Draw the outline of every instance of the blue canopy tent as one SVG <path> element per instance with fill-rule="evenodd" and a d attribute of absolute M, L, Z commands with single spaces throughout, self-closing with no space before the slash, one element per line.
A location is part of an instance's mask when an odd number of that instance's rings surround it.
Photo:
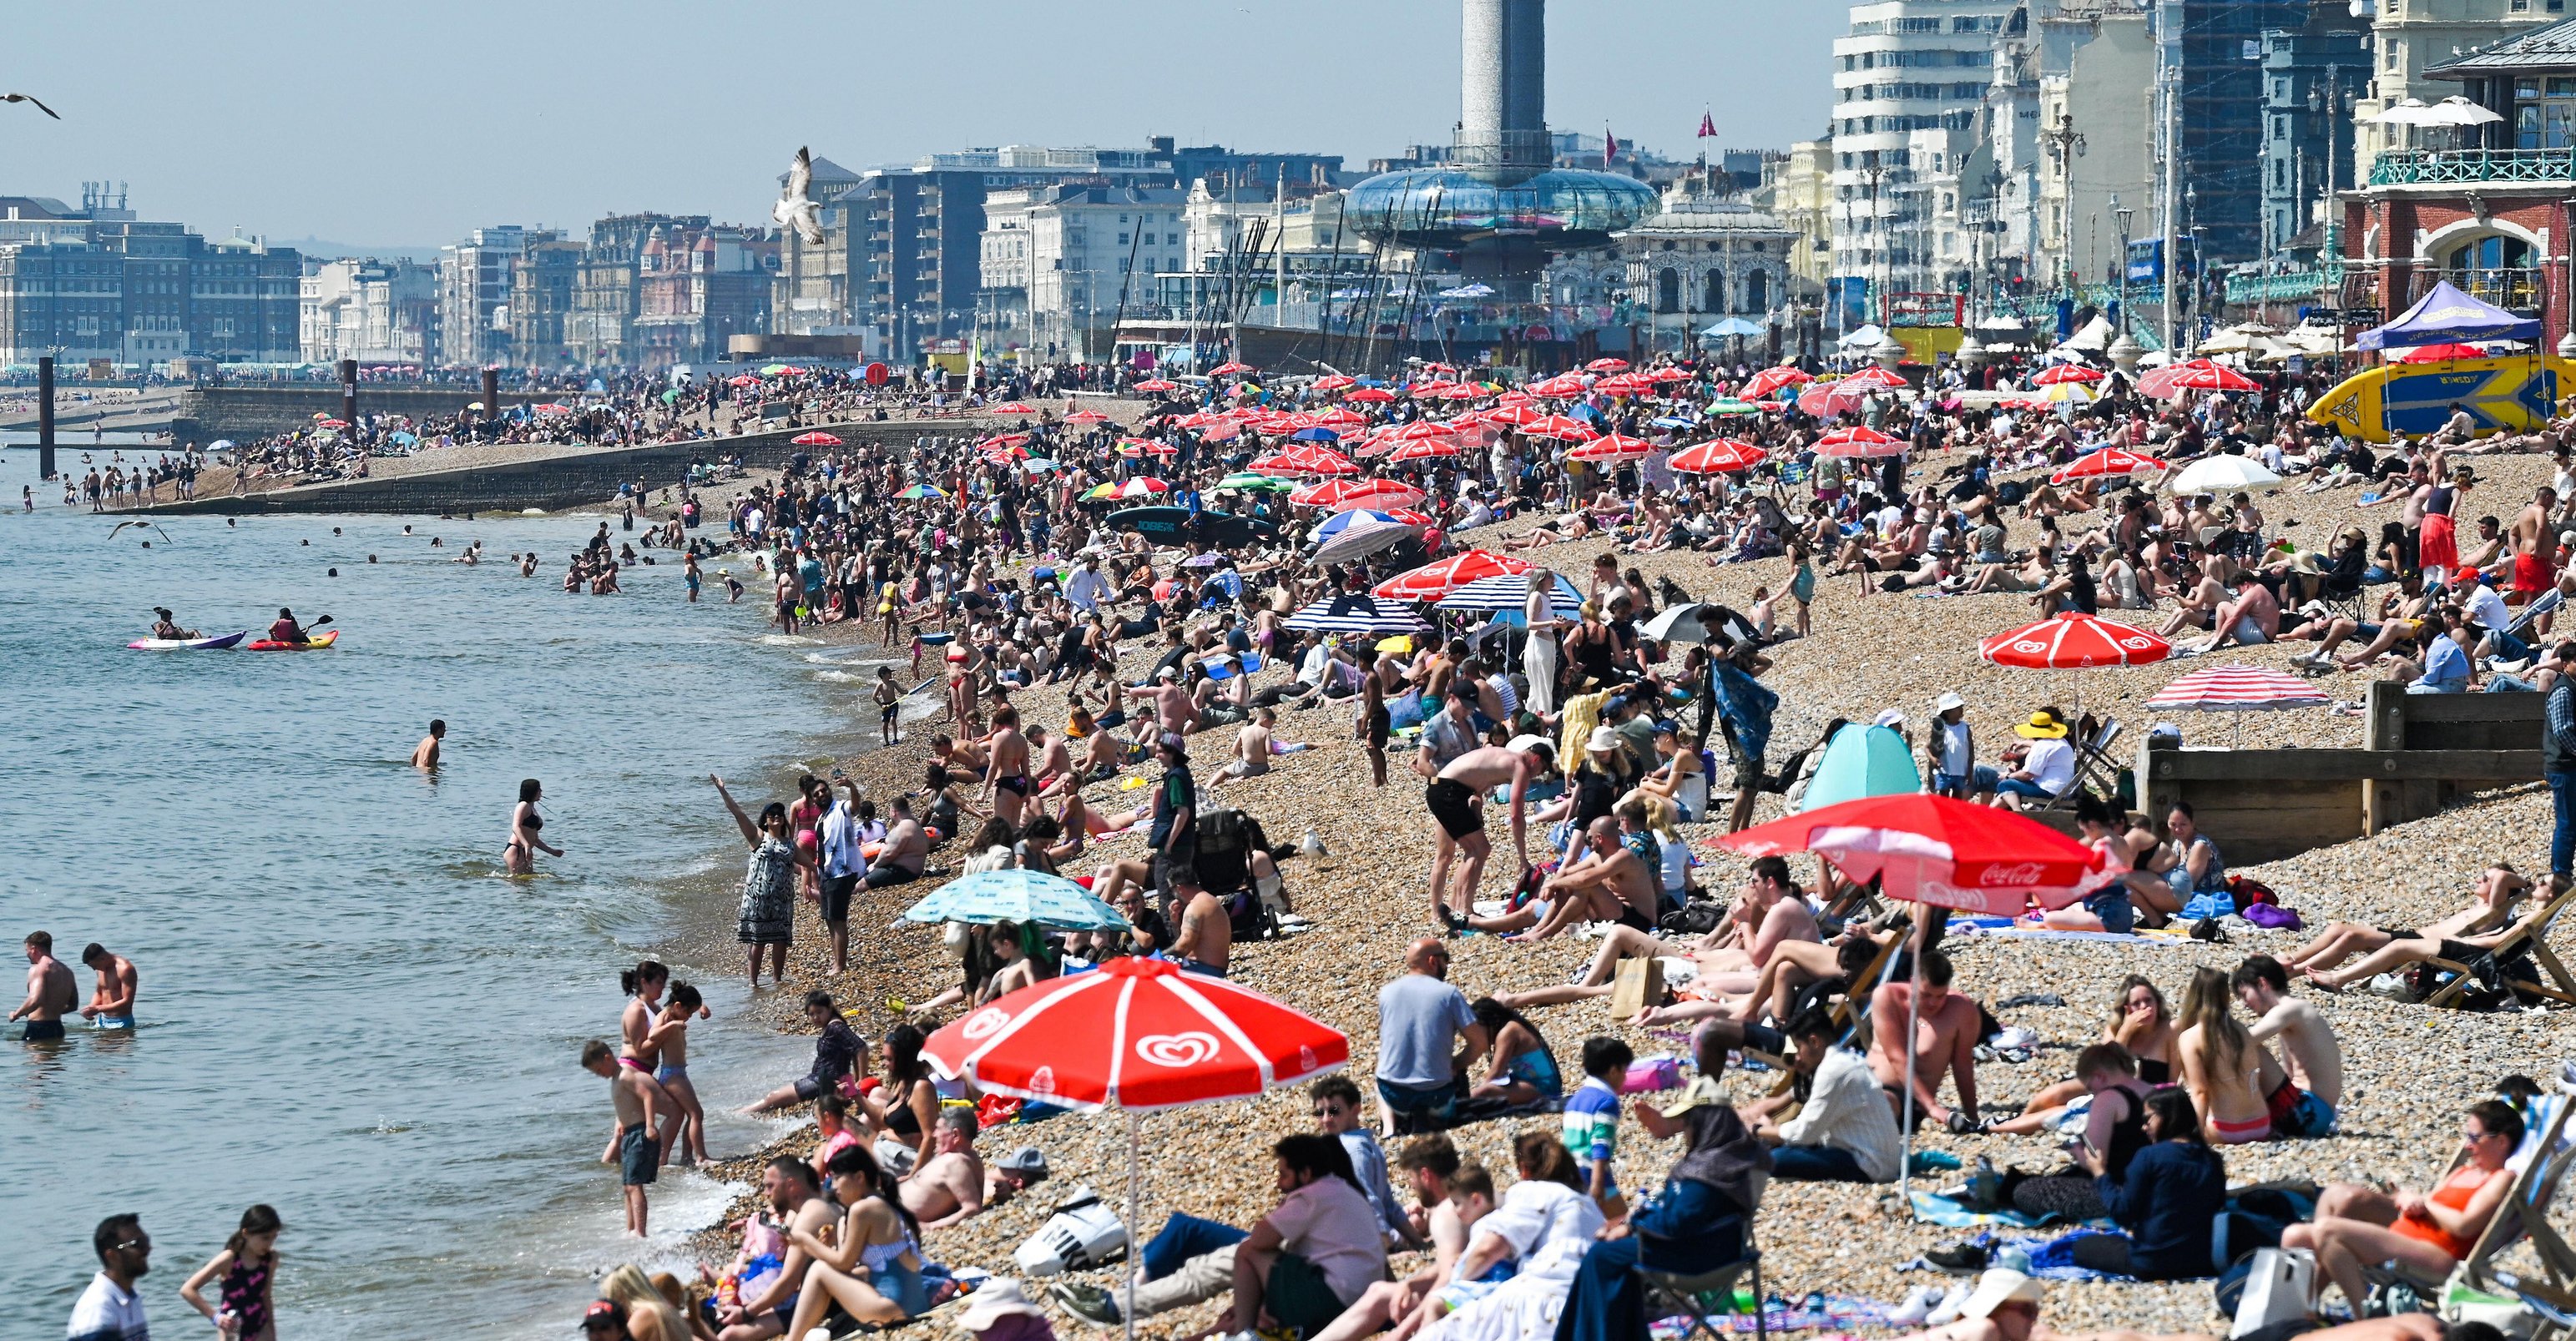
<path fill-rule="evenodd" d="M 2443 280 L 2397 320 L 2362 333 L 2356 341 L 2358 349 L 2369 351 L 2440 344 L 2512 340 L 2535 341 L 2541 337 L 2541 323 L 2472 297 Z"/>
<path fill-rule="evenodd" d="M 1703 329 L 1700 334 L 1707 338 L 1736 337 L 1740 338 L 1762 335 L 1767 330 L 1763 325 L 1738 317 L 1730 316 Z"/>

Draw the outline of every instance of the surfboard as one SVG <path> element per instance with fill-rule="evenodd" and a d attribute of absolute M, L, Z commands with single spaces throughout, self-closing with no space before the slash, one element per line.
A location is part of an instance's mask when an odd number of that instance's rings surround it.
<path fill-rule="evenodd" d="M 2418 436 L 2435 432 L 2450 420 L 2454 405 L 2470 414 L 2480 436 L 2496 432 L 2529 432 L 2547 423 L 2561 394 L 2576 389 L 2576 362 L 2534 354 L 2518 354 L 2451 362 L 2385 365 L 2358 373 L 2324 393 L 2306 412 L 2307 419 L 2367 442 L 2386 443 L 2398 436 Z"/>
<path fill-rule="evenodd" d="M 1202 511 L 1194 516 L 1187 508 L 1158 506 L 1127 509 L 1107 515 L 1106 522 L 1113 529 L 1132 530 L 1162 544 L 1181 545 L 1198 539 L 1219 547 L 1238 547 L 1274 537 L 1277 529 L 1269 523 L 1218 511 Z"/>

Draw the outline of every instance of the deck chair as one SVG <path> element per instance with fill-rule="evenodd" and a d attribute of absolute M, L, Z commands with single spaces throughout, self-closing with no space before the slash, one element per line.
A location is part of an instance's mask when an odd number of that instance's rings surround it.
<path fill-rule="evenodd" d="M 1669 1317 L 1685 1317 L 1690 1321 L 1680 1334 L 1681 1341 L 1704 1333 L 1715 1341 L 1729 1341 L 1728 1325 L 1711 1319 L 1711 1312 L 1723 1313 L 1729 1308 L 1737 1279 L 1749 1274 L 1751 1291 L 1755 1300 L 1754 1329 L 1757 1339 L 1767 1339 L 1767 1313 L 1760 1272 L 1760 1253 L 1752 1244 L 1750 1223 L 1745 1223 L 1745 1247 L 1739 1259 L 1705 1272 L 1685 1275 L 1637 1266 L 1634 1270 L 1643 1289 L 1649 1323 Z M 1723 1301 L 1713 1311 L 1706 1301 L 1712 1298 Z M 1639 1238 L 1651 1241 L 1652 1237 L 1641 1232 Z M 1710 1228 L 1726 1223 L 1722 1218 Z"/>
<path fill-rule="evenodd" d="M 2565 1129 L 2576 1104 L 2567 1094 L 2538 1097 L 2528 1113 L 2524 1138 L 2508 1165 L 2516 1170 L 2516 1181 L 2467 1255 L 2448 1277 L 2438 1279 L 2409 1270 L 2394 1260 L 2363 1267 L 2373 1295 L 2383 1300 L 2396 1288 L 2408 1289 L 2420 1300 L 2437 1300 L 2454 1281 L 2483 1292 L 2515 1296 L 2543 1320 L 2544 1326 L 2530 1341 L 2566 1336 L 2576 1320 L 2576 1252 L 2548 1222 L 2548 1212 L 2571 1164 L 2576 1164 L 2576 1142 Z M 2542 1270 L 2539 1278 L 2527 1278 L 2498 1264 L 2506 1252 L 2527 1241 Z M 2462 1157 L 2454 1157 L 2444 1176 L 2457 1169 Z"/>
<path fill-rule="evenodd" d="M 2560 913 L 2576 898 L 2576 885 L 2567 890 L 2550 897 L 2511 927 L 2488 955 L 2499 971 L 2519 955 L 2527 954 L 2550 982 L 2529 981 L 2518 978 L 2505 978 L 2504 985 L 2514 992 L 2576 1006 L 2576 981 L 2547 944 L 2547 933 Z M 2431 1007 L 2456 1007 L 2471 987 L 2484 981 L 2472 965 L 2436 957 L 2427 963 L 2452 976 L 2425 1001 Z"/>
<path fill-rule="evenodd" d="M 2105 718 L 2091 738 L 2078 743 L 2075 780 L 2065 791 L 2040 808 L 2044 811 L 2073 808 L 2079 793 L 2089 791 L 2105 798 L 2115 795 L 2120 764 L 2110 753 L 2110 748 L 2124 729 L 2116 718 Z"/>
<path fill-rule="evenodd" d="M 2527 643 L 2531 641 L 2531 629 L 2540 616 L 2557 611 L 2563 606 L 2565 597 L 2555 585 L 2526 605 L 2510 622 L 2505 631 L 2508 636 Z"/>
<path fill-rule="evenodd" d="M 1834 1046 L 1845 1046 L 1866 1024 L 1870 997 L 1883 978 L 1899 949 L 1908 938 L 1908 933 L 1900 928 L 1880 949 L 1876 956 L 1855 977 L 1843 999 L 1832 1008 L 1832 1018 L 1838 1030 Z M 1774 1058 L 1748 1049 L 1745 1054 L 1781 1071 L 1781 1078 L 1769 1092 L 1773 1095 L 1785 1094 L 1794 1086 L 1795 1077 L 1785 1058 Z"/>

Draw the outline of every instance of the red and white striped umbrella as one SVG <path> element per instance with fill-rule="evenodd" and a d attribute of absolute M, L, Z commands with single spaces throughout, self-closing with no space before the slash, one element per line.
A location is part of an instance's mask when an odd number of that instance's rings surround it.
<path fill-rule="evenodd" d="M 1911 384 L 1901 375 L 1881 367 L 1871 366 L 1840 380 L 1836 385 L 1863 386 L 1874 386 L 1902 390 Z"/>
<path fill-rule="evenodd" d="M 790 440 L 793 445 L 808 446 L 836 446 L 843 445 L 843 439 L 830 433 L 817 430 L 797 435 Z"/>
<path fill-rule="evenodd" d="M 2173 399 L 2186 390 L 2212 390 L 2236 392 L 2250 392 L 2258 389 L 2257 384 L 2239 372 L 2205 359 L 2195 359 L 2145 374 L 2139 380 L 2139 389 L 2142 395 L 2160 399 Z"/>
<path fill-rule="evenodd" d="M 1570 459 L 1596 464 L 1615 464 L 1642 460 L 1656 449 L 1656 444 L 1621 434 L 1614 433 L 1584 443 L 1567 453 Z"/>
<path fill-rule="evenodd" d="M 1457 457 L 1461 452 L 1456 438 L 1422 438 L 1402 442 L 1387 459 L 1397 462 L 1428 459 Z"/>
<path fill-rule="evenodd" d="M 2281 710 L 2319 706 L 2329 703 L 2331 697 L 2303 678 L 2279 671 L 2250 665 L 2214 665 L 2185 674 L 2169 684 L 2146 703 L 2152 709 L 2235 712 Z"/>
<path fill-rule="evenodd" d="M 1765 399 L 1785 387 L 1801 385 L 1814 381 L 1812 375 L 1794 367 L 1780 366 L 1759 371 L 1737 394 L 1749 401 Z"/>
<path fill-rule="evenodd" d="M 1905 440 L 1865 426 L 1854 426 L 1828 433 L 1817 441 L 1814 448 L 1819 454 L 1842 457 L 1882 457 L 1902 454 L 1908 448 Z"/>
<path fill-rule="evenodd" d="M 2103 448 L 2081 457 L 2055 472 L 2050 477 L 2052 483 L 2065 484 L 2081 479 L 2130 476 L 2137 473 L 2161 471 L 2168 468 L 2167 463 L 2158 458 L 2141 454 L 2122 448 Z"/>
<path fill-rule="evenodd" d="M 1675 472 L 1698 474 L 1728 473 L 1748 469 L 1764 462 L 1768 456 L 1761 448 L 1738 440 L 1721 438 L 1685 449 L 1672 457 L 1669 464 Z"/>
<path fill-rule="evenodd" d="M 1481 417 L 1488 423 L 1500 426 L 1523 427 L 1538 422 L 1547 417 L 1546 412 L 1523 400 L 1516 403 L 1503 405 L 1484 413 Z"/>
<path fill-rule="evenodd" d="M 1361 467 L 1340 453 L 1311 444 L 1299 444 L 1289 449 L 1255 461 L 1249 467 L 1254 472 L 1277 476 L 1316 475 L 1357 475 Z"/>
<path fill-rule="evenodd" d="M 1156 378 L 1144 380 L 1134 384 L 1133 389 L 1141 392 L 1160 393 L 1179 390 L 1178 384 L 1168 380 Z"/>
<path fill-rule="evenodd" d="M 1996 665 L 2029 669 L 2062 669 L 2144 664 L 2165 660 L 2171 653 L 2171 645 L 2164 638 L 2140 628 L 2074 612 L 2067 612 L 2017 630 L 1988 637 L 1979 643 L 1980 656 Z"/>
<path fill-rule="evenodd" d="M 2095 383 L 2103 380 L 2105 374 L 2083 365 L 2070 363 L 2053 366 L 2034 377 L 2030 383 L 2034 386 L 2047 386 L 2068 383 Z"/>
<path fill-rule="evenodd" d="M 1448 425 L 1428 420 L 1418 420 L 1393 430 L 1389 435 L 1396 441 L 1409 441 L 1453 437 L 1456 430 Z"/>
<path fill-rule="evenodd" d="M 1469 583 L 1484 578 L 1526 573 L 1531 565 L 1526 561 L 1480 549 L 1472 549 L 1447 559 L 1388 579 L 1373 589 L 1372 594 L 1383 599 L 1416 600 L 1436 600 Z"/>

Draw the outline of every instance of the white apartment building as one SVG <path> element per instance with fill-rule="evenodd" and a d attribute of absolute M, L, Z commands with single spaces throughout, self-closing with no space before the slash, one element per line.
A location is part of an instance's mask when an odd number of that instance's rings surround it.
<path fill-rule="evenodd" d="M 2415 147 L 2422 132 L 2411 128 L 2376 124 L 2372 117 L 2410 97 L 2432 104 L 2463 91 L 2458 83 L 2425 80 L 2422 72 L 2467 52 L 2569 16 L 2570 0 L 2362 0 L 2373 12 L 2373 43 L 2378 54 L 2370 94 L 2354 107 L 2358 181 L 2368 181 L 2369 167 L 2383 151 Z"/>
<path fill-rule="evenodd" d="M 2019 7 L 2019 0 L 1880 0 L 1851 6 L 1849 34 L 1834 41 L 1833 170 L 1833 274 L 1841 293 L 1836 308 L 1843 330 L 1880 318 L 1880 293 L 1955 292 L 1963 288 L 1974 248 L 1962 221 L 1962 197 L 1978 195 L 1992 156 L 1984 153 L 1985 119 L 1998 36 Z"/>
<path fill-rule="evenodd" d="M 325 363 L 352 358 L 363 364 L 425 364 L 434 352 L 438 302 L 438 277 L 435 268 L 403 260 L 344 259 L 331 261 L 308 261 L 300 283 L 299 342 L 304 362 Z"/>
<path fill-rule="evenodd" d="M 1104 358 L 1110 353 L 1110 332 L 1123 308 L 1140 313 L 1155 301 L 1155 274 L 1180 268 L 1186 253 L 1185 198 L 1179 189 L 1056 184 L 989 192 L 980 244 L 979 327 L 988 341 L 1015 342 L 1050 357 Z"/>

